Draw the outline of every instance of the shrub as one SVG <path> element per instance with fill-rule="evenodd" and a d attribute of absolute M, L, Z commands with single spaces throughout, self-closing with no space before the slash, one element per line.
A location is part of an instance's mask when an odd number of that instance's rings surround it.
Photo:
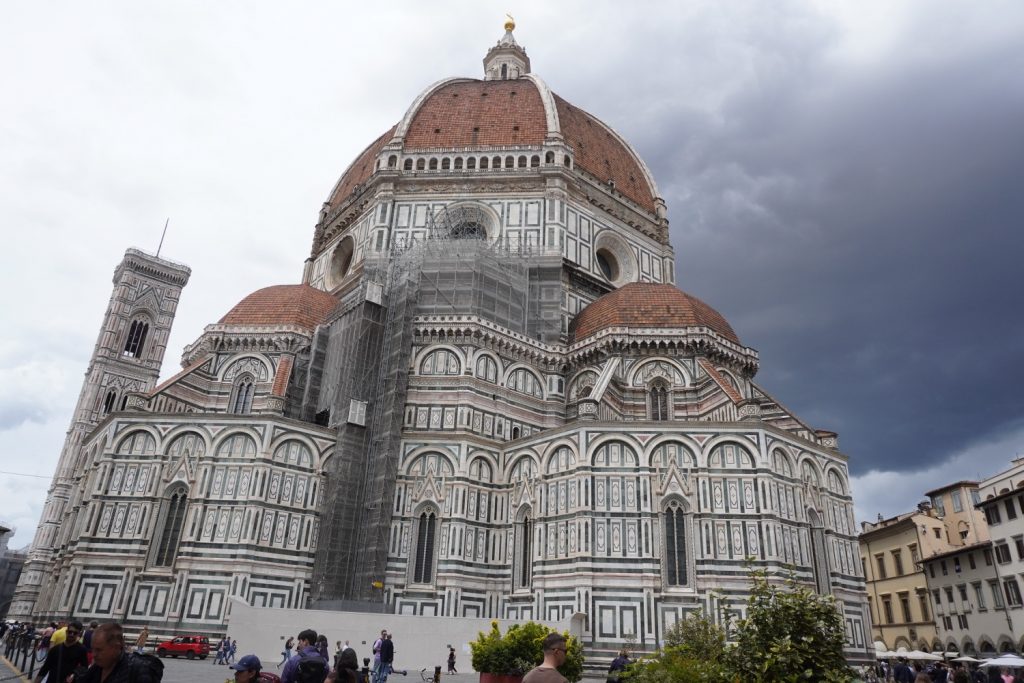
<path fill-rule="evenodd" d="M 795 682 L 800 681 L 845 681 L 853 679 L 853 673 L 847 665 L 843 651 L 845 635 L 842 619 L 832 596 L 822 596 L 789 577 L 784 586 L 770 584 L 765 571 L 755 570 L 751 572 L 753 587 L 748 603 L 746 617 L 737 621 L 735 631 L 735 647 L 730 651 L 729 662 L 731 670 L 745 681 Z"/>
<path fill-rule="evenodd" d="M 472 666 L 477 672 L 508 675 L 523 675 L 543 661 L 543 640 L 552 631 L 548 627 L 532 621 L 522 624 L 512 624 L 503 636 L 495 619 L 488 632 L 480 632 L 475 640 L 470 643 Z M 558 671 L 572 683 L 576 683 L 582 677 L 583 661 L 582 647 L 578 640 L 567 633 L 563 633 L 567 640 L 567 650 L 566 659 Z"/>

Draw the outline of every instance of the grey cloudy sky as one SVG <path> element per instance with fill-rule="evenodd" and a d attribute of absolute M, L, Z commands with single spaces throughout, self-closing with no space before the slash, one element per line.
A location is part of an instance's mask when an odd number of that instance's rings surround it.
<path fill-rule="evenodd" d="M 850 461 L 859 520 L 903 511 L 939 483 L 992 474 L 1024 449 L 1022 256 L 1024 235 L 1024 4 L 1014 0 L 979 3 L 943 2 L 435 2 L 390 2 L 350 8 L 345 3 L 26 3 L 5 5 L 0 33 L 0 223 L 5 243 L 0 255 L 0 470 L 40 476 L 0 475 L 0 518 L 18 526 L 14 547 L 30 541 L 110 291 L 112 271 L 128 245 L 154 251 L 165 217 L 172 220 L 163 255 L 190 264 L 194 275 L 182 298 L 163 375 L 176 371 L 181 349 L 252 289 L 299 280 L 319 208 L 338 176 L 361 149 L 397 121 L 421 89 L 444 76 L 482 74 L 481 58 L 501 33 L 502 15 L 511 10 L 534 68 L 556 92 L 617 128 L 649 163 L 669 207 L 681 286 L 725 313 L 743 341 L 761 351 L 760 384 L 815 427 L 837 430 Z"/>

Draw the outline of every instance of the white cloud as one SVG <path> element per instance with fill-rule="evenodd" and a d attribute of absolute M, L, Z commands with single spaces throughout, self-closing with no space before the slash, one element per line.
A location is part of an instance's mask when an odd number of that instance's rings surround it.
<path fill-rule="evenodd" d="M 1009 467 L 1011 460 L 1024 454 L 1024 424 L 995 437 L 981 440 L 957 453 L 952 457 L 926 468 L 909 471 L 890 471 L 872 470 L 860 475 L 851 476 L 850 480 L 857 522 L 875 521 L 879 514 L 886 518 L 913 510 L 919 502 L 926 499 L 925 492 L 962 480 L 982 481 Z"/>

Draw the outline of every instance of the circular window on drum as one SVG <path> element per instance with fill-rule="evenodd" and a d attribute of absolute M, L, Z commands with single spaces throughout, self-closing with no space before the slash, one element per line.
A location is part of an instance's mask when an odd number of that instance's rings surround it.
<path fill-rule="evenodd" d="M 624 240 L 610 230 L 604 230 L 597 237 L 594 247 L 594 260 L 592 268 L 595 274 L 614 285 L 619 285 L 638 280 L 638 271 L 632 249 Z"/>
<path fill-rule="evenodd" d="M 464 204 L 446 208 L 433 217 L 431 229 L 433 236 L 443 239 L 464 240 L 478 240 L 485 241 L 491 239 L 495 231 L 494 226 L 495 222 L 488 210 L 481 206 L 473 204 Z"/>
<path fill-rule="evenodd" d="M 348 274 L 351 269 L 354 253 L 354 241 L 349 235 L 341 240 L 334 250 L 331 257 L 330 272 L 332 286 L 337 286 Z"/>

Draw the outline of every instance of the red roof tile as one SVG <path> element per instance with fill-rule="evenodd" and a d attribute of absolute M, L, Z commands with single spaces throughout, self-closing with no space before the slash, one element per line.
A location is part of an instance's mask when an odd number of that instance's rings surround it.
<path fill-rule="evenodd" d="M 634 155 L 595 117 L 555 95 L 560 124 L 564 139 L 574 149 L 576 165 L 603 183 L 612 181 L 616 190 L 651 213 L 656 212 L 651 188 Z"/>
<path fill-rule="evenodd" d="M 446 148 L 466 148 L 475 149 L 521 145 L 540 146 L 547 136 L 547 118 L 537 84 L 528 79 L 509 80 L 462 80 L 443 85 L 429 95 L 412 117 L 404 141 L 404 150 L 412 152 Z M 651 213 L 656 211 L 652 187 L 632 151 L 596 117 L 554 95 L 562 136 L 574 150 L 576 166 L 603 183 L 613 182 L 617 191 Z M 393 127 L 363 151 L 338 182 L 328 202 L 334 208 L 349 197 L 357 185 L 367 182 L 374 172 L 377 154 L 392 138 L 397 127 Z"/>
<path fill-rule="evenodd" d="M 671 284 L 641 283 L 630 283 L 601 297 L 589 305 L 574 318 L 570 330 L 570 335 L 575 342 L 611 327 L 652 328 L 666 328 L 707 327 L 733 342 L 739 344 L 739 339 L 724 317 L 704 302 L 683 292 Z"/>
<path fill-rule="evenodd" d="M 305 284 L 297 285 L 280 285 L 263 288 L 247 296 L 220 319 L 219 324 L 244 326 L 263 325 L 295 325 L 311 331 L 326 319 L 337 303 L 337 299 L 328 293 Z"/>

